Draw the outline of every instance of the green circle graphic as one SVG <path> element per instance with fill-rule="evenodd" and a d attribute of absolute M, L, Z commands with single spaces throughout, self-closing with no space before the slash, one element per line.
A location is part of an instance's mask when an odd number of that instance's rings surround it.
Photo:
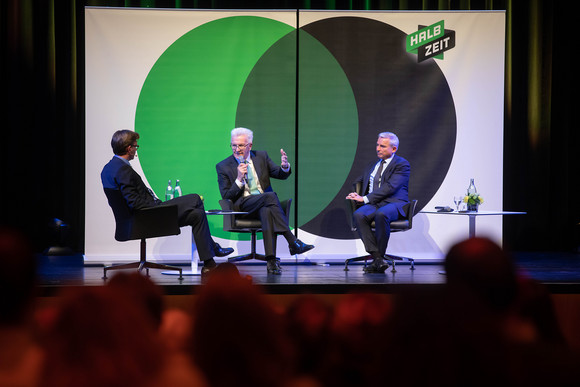
<path fill-rule="evenodd" d="M 291 26 L 271 19 L 249 16 L 238 16 L 221 19 L 204 24 L 186 33 L 172 44 L 160 57 L 150 71 L 141 90 L 136 109 L 135 130 L 141 134 L 139 159 L 148 181 L 158 196 L 163 198 L 168 179 L 180 179 L 184 194 L 197 193 L 204 197 L 206 209 L 219 208 L 219 194 L 215 164 L 230 154 L 230 131 L 235 125 L 236 110 L 241 91 L 249 74 L 261 56 L 278 40 L 295 29 Z M 223 232 L 221 217 L 208 217 L 213 235 L 233 239 L 238 236 Z"/>
<path fill-rule="evenodd" d="M 196 192 L 204 197 L 206 209 L 219 208 L 219 194 L 215 164 L 230 155 L 229 140 L 230 130 L 240 125 L 254 130 L 254 149 L 266 150 L 275 162 L 280 163 L 280 149 L 284 148 L 295 171 L 287 181 L 273 181 L 273 187 L 281 199 L 299 197 L 298 219 L 290 218 L 291 226 L 304 224 L 319 214 L 331 201 L 342 186 L 355 156 L 358 134 L 358 114 L 353 91 L 343 70 L 327 49 L 308 33 L 277 21 L 256 16 L 235 16 L 216 20 L 202 25 L 186 33 L 166 49 L 149 72 L 141 91 L 136 109 L 135 130 L 141 134 L 139 159 L 148 181 L 159 197 L 163 197 L 168 180 L 180 179 L 184 194 Z M 230 239 L 248 239 L 244 234 L 223 232 L 221 217 L 213 216 L 208 218 L 213 235 Z M 298 196 L 295 190 L 297 177 Z"/>

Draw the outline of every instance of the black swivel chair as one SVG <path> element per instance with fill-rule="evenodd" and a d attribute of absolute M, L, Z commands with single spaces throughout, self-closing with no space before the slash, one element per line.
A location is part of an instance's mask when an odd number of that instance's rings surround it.
<path fill-rule="evenodd" d="M 144 209 L 131 211 L 127 205 L 125 200 L 120 191 L 115 189 L 105 189 L 105 193 L 114 215 L 116 224 L 115 239 L 118 241 L 141 240 L 140 251 L 140 261 L 131 263 L 109 266 L 105 266 L 103 279 L 107 279 L 107 271 L 113 270 L 137 268 L 140 272 L 145 268 L 148 276 L 150 268 L 179 271 L 179 280 L 183 279 L 181 268 L 167 265 L 150 262 L 146 261 L 146 238 L 152 238 L 180 234 L 180 228 L 178 224 L 177 206 L 160 206 Z"/>
<path fill-rule="evenodd" d="M 404 206 L 404 211 L 406 215 L 403 219 L 399 219 L 390 223 L 391 233 L 409 231 L 412 227 L 412 221 L 416 210 L 417 200 L 412 200 Z M 357 230 L 353 215 L 359 205 L 356 201 L 346 199 L 347 216 L 352 232 Z M 399 260 L 400 261 L 405 260 L 410 262 L 410 270 L 415 270 L 414 262 L 414 258 L 403 257 L 387 254 L 384 258 L 392 264 L 392 272 L 396 273 L 396 266 L 395 261 Z M 361 257 L 350 258 L 345 260 L 345 271 L 349 270 L 348 265 L 352 262 L 365 261 L 365 268 L 366 266 L 366 261 L 372 257 L 370 255 L 360 256 Z M 356 183 L 353 188 L 357 194 L 362 195 L 362 183 Z M 374 232 L 375 223 L 373 219 L 371 226 Z"/>
<path fill-rule="evenodd" d="M 261 229 L 262 225 L 260 219 L 250 219 L 246 218 L 242 215 L 231 214 L 223 216 L 223 229 L 228 232 L 249 233 L 251 234 L 251 253 L 234 257 L 228 258 L 228 262 L 238 262 L 252 259 L 265 260 L 265 255 L 256 252 L 256 247 L 257 233 L 262 231 Z M 228 199 L 224 199 L 219 201 L 222 211 L 234 211 L 234 206 L 232 201 Z M 289 216 L 292 199 L 289 199 L 281 202 L 281 205 L 287 217 Z M 276 244 L 277 234 L 273 240 L 274 246 L 274 251 L 276 251 Z"/>

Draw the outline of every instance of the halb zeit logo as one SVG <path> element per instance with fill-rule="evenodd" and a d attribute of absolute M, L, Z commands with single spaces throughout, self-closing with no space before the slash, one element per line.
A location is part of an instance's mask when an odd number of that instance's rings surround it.
<path fill-rule="evenodd" d="M 418 63 L 430 58 L 443 59 L 443 53 L 455 47 L 455 30 L 446 30 L 444 27 L 444 21 L 442 20 L 429 26 L 425 26 L 419 25 L 417 31 L 406 36 L 406 47 L 407 51 L 418 55 Z"/>

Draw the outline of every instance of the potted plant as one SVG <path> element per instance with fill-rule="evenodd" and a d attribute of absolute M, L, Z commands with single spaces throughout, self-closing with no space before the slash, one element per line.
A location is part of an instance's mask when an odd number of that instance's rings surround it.
<path fill-rule="evenodd" d="M 477 212 L 480 204 L 483 204 L 484 200 L 483 200 L 482 196 L 477 193 L 472 193 L 465 196 L 463 201 L 466 203 L 468 211 Z"/>

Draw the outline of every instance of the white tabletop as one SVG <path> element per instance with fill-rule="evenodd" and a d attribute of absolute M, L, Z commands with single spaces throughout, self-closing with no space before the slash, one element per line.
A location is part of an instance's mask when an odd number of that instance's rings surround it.
<path fill-rule="evenodd" d="M 495 211 L 485 211 L 481 210 L 477 211 L 463 211 L 441 212 L 434 210 L 423 210 L 419 213 L 435 214 L 458 215 L 482 216 L 485 215 L 507 215 L 526 214 L 526 212 L 503 211 L 499 210 Z"/>
<path fill-rule="evenodd" d="M 463 211 L 441 212 L 434 210 L 423 210 L 419 213 L 432 214 L 454 215 L 458 216 L 465 215 L 469 216 L 468 234 L 470 238 L 475 236 L 476 232 L 476 226 L 475 221 L 476 217 L 480 216 L 501 215 L 518 215 L 526 214 L 526 212 L 503 211 L 499 210 L 495 211 Z"/>

